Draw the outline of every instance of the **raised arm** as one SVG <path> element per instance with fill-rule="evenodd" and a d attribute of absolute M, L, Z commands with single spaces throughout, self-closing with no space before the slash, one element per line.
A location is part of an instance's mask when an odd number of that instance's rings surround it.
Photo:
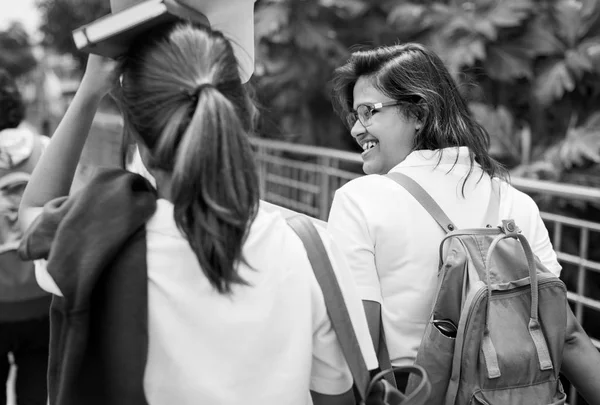
<path fill-rule="evenodd" d="M 41 208 L 49 201 L 58 197 L 68 195 L 79 160 L 100 101 L 108 92 L 115 81 L 114 73 L 116 62 L 106 58 L 95 55 L 90 55 L 84 76 L 72 102 L 51 139 L 50 143 L 38 163 L 24 192 L 19 211 L 19 218 L 22 229 L 26 229 L 41 212 Z"/>

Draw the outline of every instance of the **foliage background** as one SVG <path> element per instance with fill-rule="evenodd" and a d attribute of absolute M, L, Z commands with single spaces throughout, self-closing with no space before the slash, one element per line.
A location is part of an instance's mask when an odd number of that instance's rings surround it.
<path fill-rule="evenodd" d="M 283 138 L 297 142 L 358 151 L 330 107 L 330 82 L 332 70 L 347 58 L 349 49 L 415 41 L 429 46 L 441 56 L 471 103 L 472 111 L 493 136 L 492 153 L 518 175 L 596 185 L 596 164 L 600 159 L 600 116 L 598 112 L 600 89 L 600 6 L 599 0 L 545 0 L 408 1 L 394 0 L 260 0 L 257 4 L 257 70 L 253 80 L 266 112 L 261 134 L 266 137 Z"/>
<path fill-rule="evenodd" d="M 588 185 L 600 185 L 600 111 L 600 0 L 476 0 L 472 1 L 392 0 L 258 0 L 255 7 L 256 71 L 251 82 L 263 112 L 259 133 L 263 137 L 354 151 L 358 149 L 333 111 L 330 99 L 330 81 L 334 68 L 343 63 L 353 49 L 412 41 L 428 45 L 442 57 L 465 95 L 470 100 L 473 113 L 493 137 L 492 154 L 510 168 L 515 175 Z M 109 0 L 37 0 L 42 14 L 44 42 L 59 51 L 74 54 L 83 66 L 86 56 L 76 52 L 71 37 L 71 30 L 109 12 Z"/>
<path fill-rule="evenodd" d="M 0 67 L 8 71 L 12 76 L 16 77 L 30 72 L 36 67 L 37 61 L 33 52 L 31 40 L 24 27 L 18 23 L 13 23 L 4 30 L 0 31 Z"/>

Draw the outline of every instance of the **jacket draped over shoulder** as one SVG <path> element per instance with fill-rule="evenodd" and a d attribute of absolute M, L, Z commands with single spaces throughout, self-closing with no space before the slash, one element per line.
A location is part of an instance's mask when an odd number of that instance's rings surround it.
<path fill-rule="evenodd" d="M 146 404 L 143 389 L 143 378 L 148 348 L 147 317 L 147 281 L 145 224 L 156 209 L 156 192 L 149 182 L 139 175 L 116 169 L 101 169 L 89 184 L 72 196 L 58 198 L 46 204 L 42 213 L 26 232 L 19 250 L 22 257 L 30 260 L 47 259 L 47 269 L 62 293 L 62 297 L 54 296 L 51 308 L 51 325 L 50 358 L 48 374 L 50 404 Z"/>

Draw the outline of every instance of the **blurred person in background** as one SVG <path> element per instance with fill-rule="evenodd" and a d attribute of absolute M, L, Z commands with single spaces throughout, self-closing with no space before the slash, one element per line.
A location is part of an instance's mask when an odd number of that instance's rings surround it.
<path fill-rule="evenodd" d="M 11 367 L 10 352 L 17 368 L 16 389 L 17 405 L 45 404 L 47 399 L 46 373 L 48 361 L 49 327 L 49 311 L 51 296 L 37 285 L 33 263 L 19 260 L 16 249 L 22 234 L 17 219 L 17 212 L 22 193 L 29 176 L 37 163 L 48 141 L 47 137 L 37 134 L 27 125 L 23 123 L 25 116 L 25 106 L 20 92 L 13 78 L 5 70 L 0 70 L 0 381 L 7 382 Z M 0 389 L 0 404 L 6 404 L 6 389 Z"/>
<path fill-rule="evenodd" d="M 51 136 L 66 109 L 62 89 L 61 81 L 51 68 L 48 66 L 45 58 L 43 58 L 33 74 L 33 82 L 34 92 L 33 97 L 30 101 L 30 110 L 35 112 L 34 122 L 41 134 Z"/>

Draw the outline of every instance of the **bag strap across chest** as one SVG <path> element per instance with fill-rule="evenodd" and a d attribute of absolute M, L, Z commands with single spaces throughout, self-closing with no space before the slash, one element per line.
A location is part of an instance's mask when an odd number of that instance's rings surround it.
<path fill-rule="evenodd" d="M 430 381 L 425 370 L 416 365 L 397 368 L 399 370 L 414 374 L 419 378 L 420 382 L 412 392 L 406 395 L 397 390 L 392 368 L 387 350 L 378 354 L 381 372 L 372 379 L 367 367 L 345 303 L 343 295 L 324 245 L 311 219 L 301 214 L 287 219 L 288 224 L 300 238 L 305 248 L 315 276 L 322 291 L 329 317 L 354 381 L 360 404 L 379 403 L 370 401 L 370 396 L 374 386 L 384 379 L 394 392 L 391 396 L 394 401 L 385 403 L 400 405 L 423 405 L 428 402 L 431 389 Z M 385 345 L 385 340 L 382 334 L 380 344 Z"/>
<path fill-rule="evenodd" d="M 322 290 L 326 305 L 327 311 L 339 341 L 342 351 L 347 362 L 356 385 L 357 390 L 362 399 L 366 399 L 366 390 L 370 380 L 369 372 L 362 354 L 360 346 L 352 325 L 350 316 L 346 307 L 342 293 L 324 245 L 315 227 L 308 218 L 299 215 L 287 219 L 288 224 L 300 238 L 306 250 L 316 278 Z"/>

